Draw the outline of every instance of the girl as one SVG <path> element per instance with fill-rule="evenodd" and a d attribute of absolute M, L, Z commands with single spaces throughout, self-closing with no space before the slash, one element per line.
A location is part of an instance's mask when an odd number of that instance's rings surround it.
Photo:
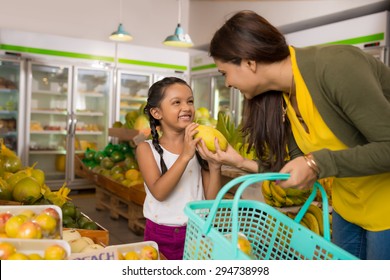
<path fill-rule="evenodd" d="M 152 240 L 158 243 L 159 249 L 168 259 L 182 259 L 185 240 L 187 218 L 183 211 L 187 202 L 205 199 L 214 199 L 221 186 L 221 164 L 208 158 L 209 153 L 203 152 L 206 148 L 204 142 L 194 138 L 198 124 L 194 123 L 195 110 L 192 90 L 186 82 L 178 78 L 168 77 L 153 84 L 149 90 L 145 113 L 149 116 L 152 139 L 139 144 L 136 150 L 136 154 L 140 170 L 145 181 L 146 197 L 144 203 L 144 215 L 146 219 L 146 224 L 144 236 L 144 240 Z M 202 155 L 207 161 L 203 160 L 197 152 L 197 146 Z"/>

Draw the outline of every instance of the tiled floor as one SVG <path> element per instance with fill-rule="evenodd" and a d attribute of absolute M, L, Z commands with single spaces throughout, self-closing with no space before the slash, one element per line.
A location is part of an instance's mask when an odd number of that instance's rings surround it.
<path fill-rule="evenodd" d="M 95 194 L 94 190 L 82 190 L 84 191 L 72 192 L 70 195 L 71 199 L 80 210 L 86 215 L 109 231 L 109 244 L 112 245 L 124 244 L 138 242 L 143 241 L 143 236 L 137 235 L 128 228 L 127 219 L 120 217 L 116 220 L 111 218 L 108 211 L 102 210 L 96 210 L 95 204 L 96 206 Z"/>

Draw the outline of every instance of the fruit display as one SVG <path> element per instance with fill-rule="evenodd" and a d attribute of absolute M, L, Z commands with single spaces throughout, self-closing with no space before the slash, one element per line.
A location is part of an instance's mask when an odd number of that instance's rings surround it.
<path fill-rule="evenodd" d="M 116 245 L 109 246 L 106 248 L 113 248 L 118 250 L 119 259 L 122 260 L 159 260 L 160 256 L 157 243 L 153 241 L 143 241 L 145 242 L 140 242 L 128 244 Z"/>
<path fill-rule="evenodd" d="M 142 103 L 139 108 L 138 110 L 133 110 L 126 113 L 124 123 L 123 123 L 119 121 L 115 121 L 112 125 L 113 128 L 122 128 L 133 129 L 138 131 L 143 134 L 147 137 L 150 135 L 151 131 L 149 121 L 147 117 L 144 112 L 144 109 L 146 105 L 146 103 Z"/>
<path fill-rule="evenodd" d="M 63 203 L 69 200 L 68 196 L 70 189 L 66 187 L 65 183 L 58 191 L 52 192 L 50 188 L 45 183 L 45 174 L 41 169 L 36 168 L 37 162 L 31 166 L 23 166 L 19 157 L 12 151 L 5 146 L 2 139 L 0 139 L 0 200 L 13 201 L 26 205 L 53 204 L 61 207 Z"/>
<path fill-rule="evenodd" d="M 126 187 L 130 187 L 138 185 L 143 185 L 143 179 L 138 167 L 134 154 L 133 148 L 126 142 L 116 144 L 109 143 L 103 150 L 95 151 L 96 150 L 87 149 L 84 154 L 84 158 L 82 160 L 83 164 L 87 166 L 91 172 L 102 175 Z"/>
<path fill-rule="evenodd" d="M 322 236 L 324 235 L 323 213 L 323 212 L 321 208 L 317 205 L 313 204 L 311 204 L 302 219 L 300 223 L 302 225 L 309 229 L 315 233 Z M 294 219 L 296 215 L 297 214 L 289 211 L 285 213 L 285 214 L 291 218 Z M 330 214 L 329 213 L 330 232 L 332 228 L 332 215 Z"/>
<path fill-rule="evenodd" d="M 52 205 L 51 206 L 41 205 L 31 206 L 25 205 L 15 206 L 0 206 L 0 234 L 1 238 L 35 239 L 60 239 L 62 234 L 62 219 L 61 210 L 58 206 Z"/>
<path fill-rule="evenodd" d="M 97 243 L 91 238 L 86 236 L 82 236 L 78 230 L 74 229 L 65 229 L 63 232 L 63 240 L 65 240 L 69 245 L 71 249 L 71 254 L 84 253 L 91 252 L 95 250 L 100 250 L 106 248 L 102 245 Z"/>
<path fill-rule="evenodd" d="M 64 228 L 76 228 L 80 229 L 97 230 L 99 227 L 96 223 L 82 213 L 79 209 L 73 202 L 69 201 L 68 201 L 63 204 L 61 208 L 62 212 L 62 224 Z"/>
<path fill-rule="evenodd" d="M 204 107 L 200 107 L 196 109 L 195 114 L 195 122 L 203 125 L 210 126 L 215 128 L 217 124 L 217 120 L 211 117 L 208 109 Z"/>
<path fill-rule="evenodd" d="M 70 246 L 66 241 L 60 240 L 33 240 L 11 239 L 4 239 L 0 241 L 0 260 L 66 260 L 71 253 Z"/>

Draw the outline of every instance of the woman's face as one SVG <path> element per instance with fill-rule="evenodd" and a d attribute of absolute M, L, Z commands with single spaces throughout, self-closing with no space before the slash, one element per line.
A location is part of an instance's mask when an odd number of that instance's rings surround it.
<path fill-rule="evenodd" d="M 215 59 L 215 62 L 219 72 L 225 77 L 225 86 L 232 87 L 238 89 L 244 95 L 246 99 L 252 99 L 257 95 L 262 92 L 259 81 L 259 78 L 256 74 L 253 67 L 257 66 L 250 63 L 254 63 L 247 60 L 242 60 L 240 65 L 232 64 L 234 63 L 223 62 L 219 60 Z"/>

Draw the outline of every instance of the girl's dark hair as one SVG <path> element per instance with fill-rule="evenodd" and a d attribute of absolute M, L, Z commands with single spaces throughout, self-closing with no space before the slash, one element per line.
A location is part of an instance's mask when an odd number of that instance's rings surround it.
<path fill-rule="evenodd" d="M 144 109 L 144 112 L 147 116 L 149 120 L 151 130 L 152 140 L 153 145 L 155 149 L 160 155 L 160 164 L 163 175 L 167 172 L 167 167 L 164 161 L 163 156 L 163 150 L 159 143 L 159 135 L 157 129 L 157 127 L 161 125 L 159 120 L 154 118 L 149 111 L 153 108 L 158 108 L 164 98 L 165 93 L 166 89 L 172 85 L 176 84 L 180 84 L 188 86 L 192 90 L 185 80 L 175 77 L 166 77 L 161 80 L 154 83 L 149 89 L 148 94 L 147 103 Z M 196 151 L 196 156 L 202 168 L 208 169 L 207 161 L 204 161 Z"/>
<path fill-rule="evenodd" d="M 230 18 L 214 35 L 211 41 L 209 51 L 210 56 L 225 63 L 231 63 L 240 66 L 242 59 L 253 60 L 259 63 L 263 63 L 270 64 L 281 61 L 290 55 L 289 49 L 284 36 L 273 26 L 265 19 L 252 11 L 240 11 Z M 250 100 L 244 100 L 243 114 L 242 133 L 247 140 L 249 145 L 249 150 L 253 146 L 255 147 L 257 156 L 260 160 L 260 170 L 279 171 L 284 164 L 287 157 L 287 153 L 288 133 L 286 132 L 289 126 L 288 122 L 283 122 L 282 118 L 283 110 L 283 97 L 282 92 L 271 91 L 262 93 Z"/>

